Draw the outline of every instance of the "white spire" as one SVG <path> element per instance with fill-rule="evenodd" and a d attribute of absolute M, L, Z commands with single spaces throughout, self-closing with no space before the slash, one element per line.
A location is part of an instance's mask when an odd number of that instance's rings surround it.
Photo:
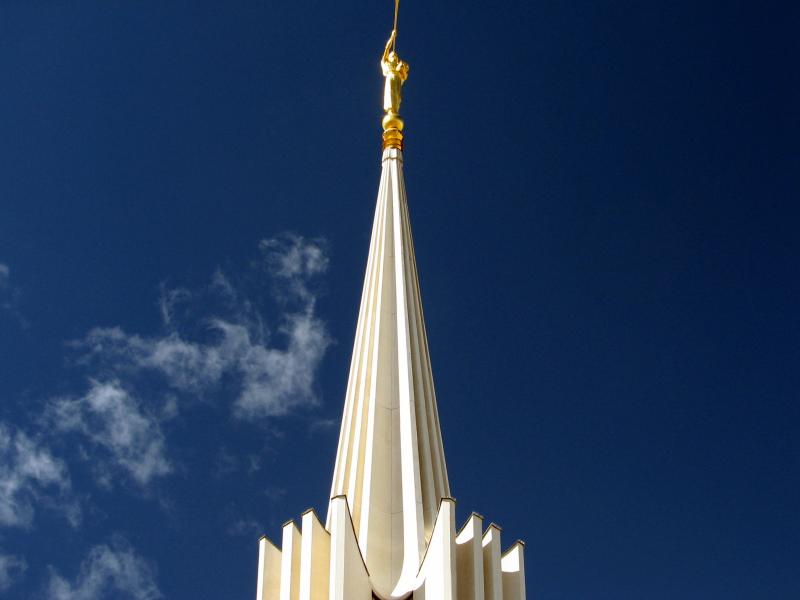
<path fill-rule="evenodd" d="M 491 523 L 484 531 L 482 517 L 474 512 L 459 531 L 455 523 L 455 504 L 449 492 L 402 172 L 402 150 L 396 146 L 384 149 L 381 179 L 344 410 L 327 520 L 324 528 L 311 508 L 303 514 L 300 529 L 293 520 L 284 524 L 280 548 L 263 537 L 259 543 L 257 600 L 439 600 L 525 600 L 524 546 L 518 541 L 503 554 L 500 528 Z M 402 142 L 399 137 L 392 137 L 390 143 Z"/>
<path fill-rule="evenodd" d="M 382 172 L 350 372 L 331 493 L 331 497 L 345 495 L 348 500 L 357 537 L 374 587 L 384 596 L 399 596 L 412 589 L 434 524 L 441 498 L 450 496 L 431 369 L 402 169 L 402 151 L 396 148 L 388 148 L 383 153 Z"/>
<path fill-rule="evenodd" d="M 283 525 L 281 549 L 262 536 L 259 545 L 257 600 L 357 600 L 392 599 L 445 600 L 525 600 L 524 555 L 521 541 L 502 554 L 499 527 L 491 525 L 482 533 L 483 518 L 474 513 L 459 532 L 455 525 L 455 504 L 450 495 L 423 314 L 403 173 L 403 121 L 399 114 L 402 87 L 410 67 L 395 54 L 398 0 L 395 2 L 395 25 L 380 62 L 385 79 L 382 171 L 345 402 L 326 525 L 322 526 L 312 509 L 303 514 L 300 530 L 292 520 Z"/>

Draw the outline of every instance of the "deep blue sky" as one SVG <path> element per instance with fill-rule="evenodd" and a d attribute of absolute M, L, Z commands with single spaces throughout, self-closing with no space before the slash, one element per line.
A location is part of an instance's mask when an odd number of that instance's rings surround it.
<path fill-rule="evenodd" d="M 503 526 L 504 540 L 525 539 L 528 597 L 539 599 L 790 599 L 800 597 L 800 280 L 798 4 L 790 2 L 404 2 L 397 50 L 412 65 L 402 104 L 407 124 L 406 177 L 449 474 L 461 521 L 474 509 Z M 325 511 L 379 173 L 380 77 L 377 62 L 390 26 L 392 2 L 2 2 L 0 17 L 0 596 L 10 598 L 253 598 L 258 535 L 278 538 L 281 523 L 311 506 Z M 287 347 L 298 319 L 314 333 L 307 348 Z M 283 369 L 297 369 L 298 379 L 281 383 Z"/>

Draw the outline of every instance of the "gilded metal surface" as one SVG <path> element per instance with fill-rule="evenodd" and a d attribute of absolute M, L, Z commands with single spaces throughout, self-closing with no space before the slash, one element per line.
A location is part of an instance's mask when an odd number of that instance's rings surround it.
<path fill-rule="evenodd" d="M 402 86 L 408 77 L 409 65 L 400 59 L 395 50 L 397 31 L 396 27 L 392 32 L 386 44 L 380 63 L 382 72 L 385 79 L 384 90 L 383 108 L 385 114 L 382 121 L 383 129 L 383 148 L 403 148 L 403 121 L 399 114 L 399 110 L 402 98 Z"/>
<path fill-rule="evenodd" d="M 409 65 L 405 62 L 401 60 L 394 49 L 394 44 L 396 40 L 397 30 L 393 30 L 389 39 L 386 44 L 384 52 L 381 59 L 381 67 L 384 78 L 385 76 L 384 99 L 383 108 L 386 113 L 392 113 L 399 114 L 399 109 L 401 101 L 401 87 L 408 77 Z"/>

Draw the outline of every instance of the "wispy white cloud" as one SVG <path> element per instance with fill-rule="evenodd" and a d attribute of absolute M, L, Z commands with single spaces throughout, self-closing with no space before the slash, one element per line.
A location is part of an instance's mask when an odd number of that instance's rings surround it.
<path fill-rule="evenodd" d="M 49 449 L 23 432 L 0 422 L 0 525 L 23 527 L 31 527 L 35 513 L 35 507 L 37 503 L 60 508 L 65 511 L 67 517 L 75 525 L 79 519 L 78 505 L 70 498 L 71 481 L 65 464 L 53 455 Z"/>
<path fill-rule="evenodd" d="M 5 591 L 18 581 L 23 575 L 27 568 L 27 562 L 21 557 L 14 555 L 0 553 L 0 592 Z"/>
<path fill-rule="evenodd" d="M 262 492 L 264 496 L 268 498 L 271 503 L 276 503 L 280 501 L 287 495 L 288 489 L 277 486 L 267 486 Z"/>
<path fill-rule="evenodd" d="M 235 473 L 240 467 L 240 461 L 235 454 L 231 453 L 226 447 L 223 446 L 218 449 L 216 457 L 213 464 L 213 471 L 214 477 L 219 479 L 227 477 Z"/>
<path fill-rule="evenodd" d="M 169 288 L 163 282 L 160 287 L 160 292 L 158 305 L 162 320 L 165 326 L 169 327 L 172 322 L 174 307 L 185 301 L 191 297 L 191 293 L 187 290 L 182 288 Z"/>
<path fill-rule="evenodd" d="M 89 461 L 97 481 L 108 489 L 120 478 L 131 480 L 144 490 L 176 469 L 165 435 L 165 423 L 185 410 L 181 403 L 192 397 L 216 397 L 219 392 L 230 393 L 232 414 L 239 418 L 252 420 L 276 417 L 318 402 L 315 386 L 316 371 L 330 342 L 324 322 L 316 314 L 315 278 L 326 271 L 328 262 L 322 242 L 291 235 L 262 241 L 260 266 L 271 279 L 270 293 L 278 302 L 280 311 L 274 331 L 269 331 L 246 286 L 217 269 L 207 287 L 196 290 L 162 287 L 159 305 L 163 327 L 161 335 L 140 335 L 115 327 L 95 327 L 81 339 L 69 343 L 75 362 L 87 370 L 88 386 L 85 392 L 50 399 L 41 420 L 54 442 L 77 440 L 78 455 Z M 14 499 L 15 520 L 29 521 L 32 505 L 21 501 L 30 496 L 29 488 L 47 483 L 29 479 L 29 484 L 3 496 Z M 252 459 L 247 472 L 259 469 L 258 458 Z M 220 473 L 230 469 L 230 464 L 217 464 Z"/>
<path fill-rule="evenodd" d="M 230 364 L 231 358 L 225 351 L 227 347 L 223 338 L 218 344 L 208 345 L 186 340 L 177 333 L 169 333 L 162 337 L 146 337 L 127 333 L 119 327 L 106 328 L 93 328 L 83 339 L 72 344 L 78 349 L 85 352 L 84 361 L 90 360 L 101 369 L 108 368 L 118 376 L 129 376 L 143 370 L 152 370 L 162 373 L 171 387 L 177 390 L 199 393 L 218 382 Z"/>
<path fill-rule="evenodd" d="M 325 432 L 333 430 L 340 425 L 340 421 L 335 418 L 319 418 L 312 421 L 309 425 L 309 433 L 312 434 L 319 432 Z"/>
<path fill-rule="evenodd" d="M 327 256 L 325 241 L 320 239 L 310 240 L 294 234 L 289 233 L 274 238 L 262 240 L 259 245 L 265 265 L 270 274 L 277 279 L 282 281 L 288 288 L 284 291 L 299 298 L 314 303 L 314 296 L 308 285 L 315 277 L 327 271 L 329 260 Z"/>
<path fill-rule="evenodd" d="M 116 380 L 102 382 L 92 380 L 86 394 L 79 397 L 59 398 L 50 402 L 46 412 L 46 419 L 58 432 L 78 432 L 95 447 L 100 450 L 100 454 L 92 456 L 96 474 L 104 485 L 110 486 L 113 474 L 120 469 L 141 486 L 147 486 L 153 479 L 171 472 L 172 466 L 166 455 L 165 441 L 158 417 L 145 410 L 140 402 Z"/>
<path fill-rule="evenodd" d="M 232 382 L 237 390 L 232 409 L 236 416 L 245 419 L 256 419 L 283 415 L 299 407 L 313 405 L 318 401 L 314 386 L 316 372 L 330 341 L 324 322 L 315 313 L 316 296 L 312 284 L 315 277 L 325 272 L 328 263 L 323 242 L 292 235 L 261 241 L 262 263 L 273 278 L 272 294 L 281 302 L 282 310 L 274 334 L 270 334 L 252 301 L 219 270 L 214 275 L 209 289 L 226 308 L 224 316 L 208 314 L 200 319 L 205 324 L 202 339 L 192 332 L 193 323 L 182 323 L 176 316 L 177 305 L 192 301 L 196 294 L 185 289 L 171 290 L 163 289 L 159 305 L 166 332 L 159 336 L 144 336 L 128 333 L 118 327 L 95 328 L 72 345 L 82 354 L 82 362 L 117 378 L 132 378 L 144 372 L 159 373 L 173 390 L 198 395 L 207 394 L 222 383 Z"/>
<path fill-rule="evenodd" d="M 96 600 L 109 597 L 139 600 L 157 600 L 163 596 L 156 582 L 156 570 L 150 563 L 137 554 L 127 541 L 120 538 L 116 538 L 108 544 L 100 544 L 93 547 L 81 565 L 79 573 L 72 581 L 65 579 L 52 568 L 47 589 L 47 597 L 51 600 Z"/>
<path fill-rule="evenodd" d="M 254 519 L 246 518 L 233 518 L 230 521 L 226 529 L 227 535 L 236 536 L 249 536 L 254 538 L 262 534 L 264 530 L 261 524 Z"/>
<path fill-rule="evenodd" d="M 27 328 L 28 323 L 19 309 L 21 293 L 19 287 L 11 284 L 11 268 L 5 263 L 0 263 L 0 310 L 14 318 L 23 328 Z"/>
<path fill-rule="evenodd" d="M 283 349 L 271 348 L 253 342 L 249 332 L 243 327 L 230 324 L 226 325 L 226 335 L 237 358 L 237 368 L 242 376 L 241 392 L 235 404 L 235 415 L 244 418 L 256 418 L 282 415 L 297 407 L 315 404 L 317 400 L 313 385 L 317 367 L 329 343 L 324 324 L 310 312 L 288 315 L 280 329 L 289 342 Z"/>

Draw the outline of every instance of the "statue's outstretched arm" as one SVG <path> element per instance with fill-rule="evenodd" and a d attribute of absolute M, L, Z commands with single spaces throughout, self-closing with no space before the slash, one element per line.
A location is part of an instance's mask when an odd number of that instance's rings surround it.
<path fill-rule="evenodd" d="M 382 61 L 388 61 L 388 55 L 393 44 L 396 38 L 397 33 L 396 29 L 393 29 L 389 38 L 386 44 L 384 52 L 382 57 Z"/>

